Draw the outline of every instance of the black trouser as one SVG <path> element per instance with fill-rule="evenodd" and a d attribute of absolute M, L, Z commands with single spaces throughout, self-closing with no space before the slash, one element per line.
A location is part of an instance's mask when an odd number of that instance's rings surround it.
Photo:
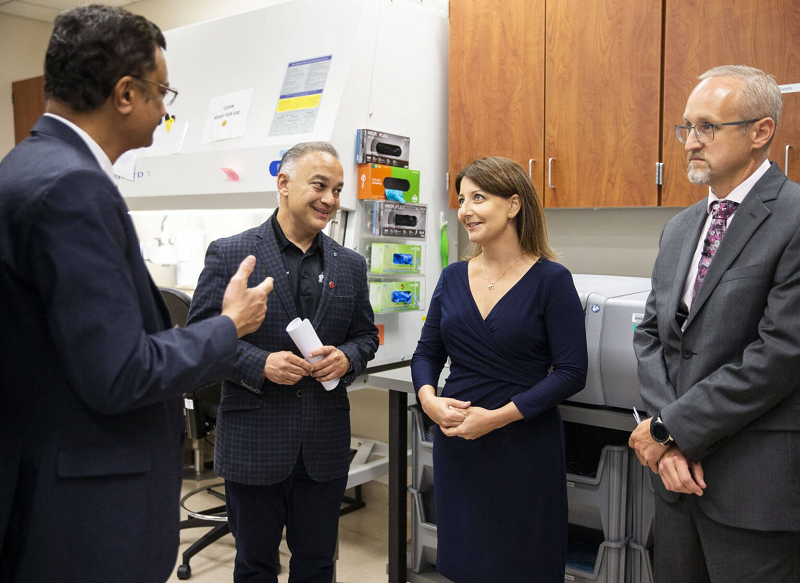
<path fill-rule="evenodd" d="M 339 511 L 347 481 L 347 476 L 327 482 L 316 482 L 307 474 L 301 450 L 294 470 L 284 481 L 271 485 L 250 485 L 226 481 L 228 521 L 236 543 L 237 551 L 233 578 L 236 583 L 277 583 L 277 566 L 276 560 L 284 526 L 286 526 L 286 537 L 291 556 L 289 571 L 289 583 L 332 583 L 334 568 L 334 558 L 338 531 Z"/>

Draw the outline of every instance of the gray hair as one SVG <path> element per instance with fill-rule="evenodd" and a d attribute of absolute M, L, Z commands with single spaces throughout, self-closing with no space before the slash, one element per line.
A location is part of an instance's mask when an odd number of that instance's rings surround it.
<path fill-rule="evenodd" d="M 295 145 L 284 153 L 280 162 L 279 171 L 287 174 L 291 179 L 294 175 L 298 161 L 308 154 L 315 152 L 319 152 L 326 153 L 334 157 L 338 160 L 339 156 L 337 151 L 330 143 L 321 141 L 315 142 L 303 142 Z"/>
<path fill-rule="evenodd" d="M 782 108 L 782 96 L 778 85 L 774 77 L 758 69 L 743 65 L 724 65 L 710 69 L 698 77 L 700 81 L 714 77 L 732 77 L 743 81 L 741 95 L 738 101 L 737 110 L 742 119 L 760 119 L 768 117 L 773 119 L 777 128 Z M 742 133 L 746 134 L 749 130 L 749 126 L 745 125 L 742 129 Z M 772 141 L 772 137 L 764 149 L 768 150 Z"/>

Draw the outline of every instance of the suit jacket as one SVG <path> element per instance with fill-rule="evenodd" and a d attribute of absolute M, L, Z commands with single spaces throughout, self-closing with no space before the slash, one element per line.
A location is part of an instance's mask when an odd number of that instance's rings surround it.
<path fill-rule="evenodd" d="M 378 348 L 378 338 L 369 297 L 365 259 L 323 234 L 324 279 L 322 296 L 312 323 L 323 345 L 333 345 L 345 353 L 353 368 L 330 393 L 311 377 L 305 377 L 293 386 L 275 384 L 264 377 L 264 366 L 269 353 L 279 351 L 299 352 L 286 331 L 288 323 L 298 316 L 283 260 L 271 221 L 276 220 L 274 215 L 260 226 L 232 237 L 215 241 L 210 245 L 188 317 L 189 327 L 218 313 L 224 289 L 223 283 L 234 274 L 240 262 L 251 253 L 258 259 L 248 285 L 255 285 L 269 275 L 274 278 L 274 288 L 269 297 L 267 315 L 259 330 L 240 339 L 234 371 L 222 385 L 222 397 L 218 414 L 215 447 L 215 470 L 221 476 L 239 483 L 261 485 L 274 484 L 286 478 L 294 468 L 301 445 L 305 465 L 310 476 L 318 482 L 344 477 L 349 471 L 350 441 L 349 401 L 345 387 L 362 372 Z"/>
<path fill-rule="evenodd" d="M 219 318 L 191 330 L 170 329 L 170 318 L 159 292 L 148 275 L 124 200 L 79 136 L 60 121 L 43 116 L 26 139 L 0 162 L 0 445 L 0 581 L 107 581 L 153 582 L 166 580 L 174 567 L 178 545 L 179 502 L 184 436 L 181 393 L 225 377 L 235 357 L 236 329 L 229 318 Z"/>
<path fill-rule="evenodd" d="M 652 277 L 652 288 L 643 320 L 634 334 L 640 391 L 649 413 L 660 413 L 677 446 L 690 460 L 702 462 L 707 488 L 698 500 L 704 512 L 713 519 L 726 525 L 763 531 L 800 530 L 800 186 L 786 178 L 774 163 L 743 200 L 730 224 L 705 277 L 683 331 L 675 319 L 684 284 L 706 214 L 706 200 L 701 201 L 677 215 L 664 228 Z M 652 475 L 656 491 L 669 502 L 677 500 L 678 495 L 665 490 L 658 475 Z"/>

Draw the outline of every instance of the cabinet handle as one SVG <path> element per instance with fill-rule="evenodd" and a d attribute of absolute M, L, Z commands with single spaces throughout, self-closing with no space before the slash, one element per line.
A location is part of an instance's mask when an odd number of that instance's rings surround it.
<path fill-rule="evenodd" d="M 555 159 L 556 158 L 549 158 L 548 163 L 548 184 L 549 188 L 554 189 L 555 187 L 552 182 L 552 164 Z"/>
<path fill-rule="evenodd" d="M 529 164 L 528 162 L 529 169 L 528 173 L 530 178 L 532 179 L 532 166 L 535 161 L 535 159 L 529 159 Z"/>
<path fill-rule="evenodd" d="M 788 177 L 789 167 L 789 151 L 791 147 L 791 145 L 786 145 L 785 150 L 785 155 L 784 172 L 787 177 Z"/>

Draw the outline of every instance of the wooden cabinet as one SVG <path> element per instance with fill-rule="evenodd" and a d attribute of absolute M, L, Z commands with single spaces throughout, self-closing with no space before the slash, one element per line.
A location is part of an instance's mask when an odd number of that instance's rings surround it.
<path fill-rule="evenodd" d="M 450 140 L 451 206 L 456 206 L 453 188 L 456 173 L 473 159 L 487 155 L 505 155 L 530 169 L 534 184 L 547 207 L 657 205 L 655 165 L 659 158 L 661 0 L 547 0 L 454 0 L 450 4 L 451 31 L 450 56 Z"/>
<path fill-rule="evenodd" d="M 662 195 L 662 206 L 687 206 L 703 198 L 708 191 L 706 186 L 691 185 L 686 177 L 686 155 L 674 132 L 674 125 L 682 124 L 686 100 L 697 82 L 698 75 L 713 67 L 725 64 L 743 64 L 755 67 L 774 75 L 779 85 L 800 83 L 800 45 L 797 41 L 800 31 L 800 3 L 796 0 L 724 1 L 692 0 L 666 0 L 663 138 L 664 181 Z M 786 146 L 790 145 L 788 178 L 800 182 L 800 93 L 784 93 L 782 114 L 769 156 L 785 171 Z"/>
<path fill-rule="evenodd" d="M 659 156 L 659 112 L 660 104 L 661 0 L 548 0 L 546 22 L 545 139 L 545 183 L 541 191 L 546 207 L 613 207 L 658 205 L 658 194 L 655 171 Z"/>
<path fill-rule="evenodd" d="M 682 123 L 686 99 L 703 71 L 722 64 L 748 64 L 775 75 L 778 84 L 800 84 L 800 3 L 796 0 L 636 0 L 451 0 L 450 89 L 450 202 L 455 207 L 454 178 L 459 169 L 477 157 L 496 154 L 511 157 L 527 168 L 530 160 L 533 182 L 547 207 L 686 206 L 704 197 L 707 190 L 688 183 L 684 150 L 675 136 L 674 125 Z M 800 92 L 784 93 L 784 109 L 770 155 L 784 171 L 787 144 L 790 178 L 800 182 Z M 656 162 L 663 161 L 663 188 L 656 185 Z"/>
<path fill-rule="evenodd" d="M 29 135 L 31 130 L 39 118 L 45 111 L 44 88 L 45 84 L 44 75 L 33 78 L 12 82 L 12 96 L 14 117 L 15 145 L 19 143 Z"/>
<path fill-rule="evenodd" d="M 544 98 L 544 0 L 453 0 L 450 4 L 450 56 L 449 125 L 450 129 L 449 162 L 450 175 L 449 188 L 451 209 L 457 207 L 454 185 L 457 173 L 470 162 L 483 156 L 498 155 L 513 159 L 530 170 L 537 189 L 541 190 L 542 178 Z"/>

